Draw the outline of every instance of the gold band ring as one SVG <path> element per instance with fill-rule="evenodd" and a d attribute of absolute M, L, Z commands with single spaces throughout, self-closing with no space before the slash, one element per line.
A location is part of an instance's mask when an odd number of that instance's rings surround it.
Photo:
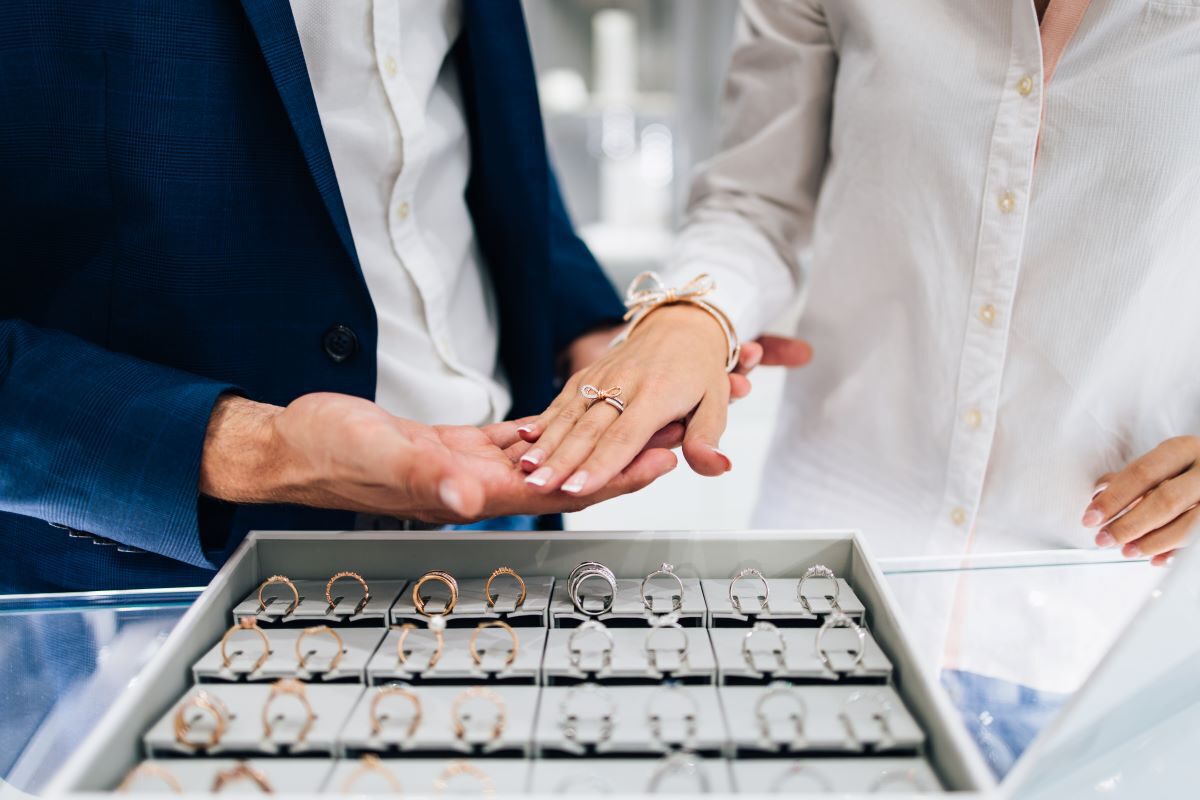
<path fill-rule="evenodd" d="M 494 607 L 499 598 L 498 595 L 493 595 L 491 591 L 492 584 L 497 577 L 505 575 L 512 577 L 519 585 L 519 596 L 513 608 L 520 607 L 526 599 L 527 593 L 527 589 L 526 584 L 522 577 L 514 570 L 507 566 L 503 566 L 494 570 L 485 583 L 485 593 L 489 607 Z"/>
<path fill-rule="evenodd" d="M 426 573 L 418 581 L 413 589 L 412 595 L 414 606 L 417 612 L 425 616 L 432 616 L 426 609 L 426 601 L 421 595 L 420 590 L 426 583 L 433 582 L 441 583 L 448 588 L 450 595 L 445 608 L 440 614 L 447 615 L 451 613 L 457 604 L 459 595 L 457 580 L 445 571 L 435 570 Z"/>
<path fill-rule="evenodd" d="M 223 703 L 215 696 L 205 691 L 199 690 L 178 706 L 173 722 L 175 739 L 178 744 L 190 750 L 208 750 L 218 745 L 226 729 L 229 714 Z M 189 739 L 193 723 L 187 719 L 187 711 L 192 707 L 196 707 L 212 716 L 214 725 L 207 741 L 198 743 L 193 742 Z"/>
<path fill-rule="evenodd" d="M 495 785 L 489 775 L 481 769 L 467 762 L 461 761 L 455 761 L 450 763 L 434 781 L 432 785 L 435 795 L 444 795 L 449 787 L 449 781 L 459 776 L 466 775 L 476 779 L 480 785 L 480 791 L 484 796 L 495 796 Z"/>
<path fill-rule="evenodd" d="M 385 766 L 380 758 L 373 754 L 364 754 L 360 759 L 355 770 L 349 774 L 340 787 L 341 793 L 350 793 L 354 785 L 362 778 L 368 774 L 373 773 L 378 775 L 384 779 L 393 793 L 403 793 L 402 785 L 393 773 Z"/>
<path fill-rule="evenodd" d="M 422 707 L 419 697 L 413 692 L 401 686 L 395 685 L 390 685 L 381 688 L 376 692 L 369 708 L 370 727 L 372 736 L 380 736 L 383 731 L 385 716 L 380 716 L 378 710 L 382 701 L 391 696 L 401 697 L 409 701 L 413 708 L 413 714 L 404 737 L 411 740 L 418 728 L 422 718 Z"/>
<path fill-rule="evenodd" d="M 274 790 L 264 773 L 243 760 L 233 766 L 217 773 L 214 778 L 211 789 L 211 793 L 219 793 L 230 783 L 242 781 L 249 781 L 256 785 L 262 793 L 273 794 Z"/>
<path fill-rule="evenodd" d="M 488 628 L 499 628 L 505 630 L 511 638 L 512 646 L 505 661 L 505 667 L 511 666 L 517 658 L 519 646 L 519 638 L 516 632 L 508 623 L 498 620 L 492 620 L 480 623 L 473 632 L 469 641 L 469 647 L 472 659 L 476 665 L 482 666 L 482 655 L 477 647 L 477 641 L 481 632 Z"/>
<path fill-rule="evenodd" d="M 127 773 L 125 777 L 117 787 L 115 792 L 128 793 L 138 781 L 144 778 L 155 778 L 166 784 L 171 791 L 176 794 L 183 794 L 183 788 L 177 777 L 167 769 L 159 764 L 152 762 L 142 762 Z"/>
<path fill-rule="evenodd" d="M 296 640 L 295 649 L 298 669 L 307 670 L 307 661 L 315 651 L 303 652 L 301 646 L 307 636 L 328 635 L 335 641 L 336 649 L 325 672 L 331 673 L 335 671 L 344 654 L 344 644 L 341 636 L 331 627 L 327 625 L 304 628 Z"/>
<path fill-rule="evenodd" d="M 455 735 L 459 739 L 465 739 L 467 734 L 466 726 L 464 721 L 463 706 L 472 699 L 480 698 L 490 701 L 496 707 L 496 716 L 491 733 L 491 740 L 499 740 L 505 725 L 507 712 L 503 699 L 495 692 L 485 687 L 479 686 L 473 686 L 460 693 L 455 699 L 452 708 L 452 718 Z"/>
<path fill-rule="evenodd" d="M 407 668 L 407 654 L 404 647 L 406 639 L 412 631 L 417 630 L 417 626 L 411 623 L 406 623 L 400 627 L 400 635 L 397 642 L 397 656 L 399 664 Z M 430 628 L 436 638 L 434 651 L 424 669 L 432 669 L 437 663 L 444 649 L 444 635 L 441 630 Z"/>
<path fill-rule="evenodd" d="M 307 697 L 305 686 L 302 682 L 294 678 L 284 678 L 272 684 L 270 692 L 262 708 L 263 737 L 267 740 L 271 740 L 273 733 L 273 726 L 269 712 L 273 702 L 278 698 L 285 696 L 295 696 L 305 710 L 306 719 L 294 743 L 299 744 L 305 741 L 315 722 L 316 716 Z"/>
<path fill-rule="evenodd" d="M 228 651 L 228 643 L 234 635 L 241 631 L 251 631 L 259 636 L 262 646 L 262 651 L 251 669 L 246 672 L 252 673 L 258 671 L 268 659 L 271 653 L 269 640 L 266 634 L 258 625 L 255 617 L 249 615 L 240 617 L 238 623 L 228 629 L 221 639 L 220 646 L 220 651 L 223 668 L 232 668 L 232 658 Z M 235 651 L 233 655 L 237 655 L 240 651 Z"/>
<path fill-rule="evenodd" d="M 297 587 L 288 577 L 281 575 L 272 575 L 260 585 L 258 591 L 259 611 L 260 613 L 266 609 L 266 601 L 264 597 L 264 592 L 267 587 L 278 584 L 286 585 L 290 589 L 293 596 L 292 602 L 281 616 L 286 616 L 294 612 L 300 602 L 300 598 Z"/>
<path fill-rule="evenodd" d="M 332 589 L 337 581 L 345 579 L 351 579 L 357 582 L 361 586 L 363 594 L 356 607 L 352 615 L 356 615 L 362 612 L 363 609 L 371 597 L 368 584 L 362 576 L 355 572 L 351 571 L 344 571 L 334 574 L 327 582 L 325 588 L 325 598 L 331 610 L 336 604 L 332 596 Z"/>

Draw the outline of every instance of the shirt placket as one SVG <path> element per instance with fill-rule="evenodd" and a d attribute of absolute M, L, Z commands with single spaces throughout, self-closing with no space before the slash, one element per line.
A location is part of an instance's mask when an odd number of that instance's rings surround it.
<path fill-rule="evenodd" d="M 1034 158 L 1039 131 L 1043 90 L 1041 46 L 1036 14 L 1029 0 L 1013 0 L 1010 56 L 988 156 L 981 217 L 955 401 L 955 421 L 949 451 L 942 517 L 935 529 L 935 550 L 945 552 L 968 550 L 995 434 L 997 411 L 1018 276 L 1025 237 Z"/>

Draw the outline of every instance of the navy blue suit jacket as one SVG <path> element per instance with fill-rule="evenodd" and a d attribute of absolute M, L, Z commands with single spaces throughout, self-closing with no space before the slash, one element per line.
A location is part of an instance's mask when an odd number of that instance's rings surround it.
<path fill-rule="evenodd" d="M 8 0 L 0 5 L 0 592 L 202 583 L 248 529 L 331 529 L 351 524 L 345 513 L 289 507 L 232 507 L 197 498 L 198 465 L 213 401 L 235 388 L 256 399 L 282 405 L 309 391 L 334 391 L 371 398 L 376 384 L 376 316 L 356 256 L 288 0 Z M 571 227 L 548 162 L 526 32 L 518 0 L 464 0 L 462 36 L 455 49 L 472 141 L 472 171 L 466 199 L 501 308 L 500 356 L 514 393 L 514 414 L 535 413 L 552 398 L 555 357 L 571 339 L 623 312 L 615 292 Z"/>

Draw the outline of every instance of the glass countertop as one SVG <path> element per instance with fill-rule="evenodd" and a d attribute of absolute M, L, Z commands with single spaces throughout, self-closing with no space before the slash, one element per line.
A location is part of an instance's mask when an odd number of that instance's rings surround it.
<path fill-rule="evenodd" d="M 879 563 L 901 610 L 906 630 L 924 666 L 938 677 L 994 773 L 1001 778 L 1093 669 L 1132 615 L 1138 610 L 1166 571 L 1093 550 L 979 555 L 968 558 L 885 559 Z M 124 688 L 132 684 L 202 588 L 0 596 L 0 777 L 11 787 L 38 794 Z"/>

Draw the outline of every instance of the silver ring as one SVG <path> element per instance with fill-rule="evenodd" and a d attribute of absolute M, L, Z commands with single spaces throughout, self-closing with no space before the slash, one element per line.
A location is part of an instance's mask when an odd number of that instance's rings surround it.
<path fill-rule="evenodd" d="M 759 698 L 755 706 L 755 713 L 763 739 L 771 743 L 770 721 L 765 712 L 767 703 L 773 699 L 782 697 L 790 700 L 795 708 L 789 715 L 796 732 L 795 740 L 800 742 L 804 737 L 804 729 L 808 713 L 808 707 L 802 696 L 790 685 L 785 683 L 772 683 Z"/>
<path fill-rule="evenodd" d="M 796 763 L 784 770 L 771 784 L 768 789 L 769 793 L 776 794 L 783 793 L 788 783 L 797 776 L 809 777 L 822 793 L 831 793 L 835 791 L 834 787 L 826 777 L 812 767 L 802 764 Z"/>
<path fill-rule="evenodd" d="M 681 664 L 686 664 L 688 659 L 689 643 L 687 633 L 676 619 L 657 625 L 648 630 L 644 640 L 644 648 L 648 664 L 655 672 L 662 672 L 657 663 L 657 652 L 663 648 L 653 646 L 656 634 L 664 630 L 668 631 L 677 630 L 679 635 L 680 645 L 673 649 L 679 653 L 679 660 Z"/>
<path fill-rule="evenodd" d="M 567 585 L 568 593 L 575 607 L 579 612 L 588 616 L 597 616 L 611 611 L 616 600 L 617 586 L 615 574 L 606 566 L 596 561 L 587 561 L 578 565 L 569 575 Z M 579 591 L 585 581 L 598 577 L 609 586 L 611 594 L 602 609 L 595 612 L 587 610 L 584 606 Z"/>
<path fill-rule="evenodd" d="M 675 574 L 673 565 L 663 562 L 660 567 L 647 575 L 642 581 L 640 591 L 642 601 L 646 609 L 652 612 L 654 611 L 652 603 L 646 592 L 651 580 L 659 576 L 672 577 L 680 589 L 677 595 L 672 595 L 672 611 L 678 611 L 682 609 L 683 599 L 685 588 L 682 580 Z"/>
<path fill-rule="evenodd" d="M 588 619 L 573 630 L 568 637 L 567 644 L 569 661 L 576 670 L 580 670 L 583 651 L 576 646 L 577 637 L 587 632 L 596 631 L 602 634 L 607 642 L 607 646 L 604 650 L 604 660 L 601 669 L 607 668 L 611 664 L 613 651 L 615 646 L 614 638 L 605 625 L 596 619 Z"/>
<path fill-rule="evenodd" d="M 743 613 L 740 598 L 734 594 L 735 585 L 740 581 L 747 578 L 756 578 L 762 583 L 763 593 L 760 605 L 760 612 L 768 610 L 769 592 L 769 583 L 761 571 L 751 566 L 740 570 L 732 577 L 728 586 L 728 596 L 731 606 L 739 613 Z"/>
<path fill-rule="evenodd" d="M 609 693 L 595 683 L 586 683 L 574 687 L 569 690 L 560 705 L 560 723 L 565 739 L 579 745 L 579 727 L 580 715 L 572 710 L 572 706 L 578 698 L 586 696 L 601 698 L 605 708 L 599 716 L 599 737 L 594 741 L 589 743 L 598 745 L 608 740 L 612 734 L 617 706 Z"/>
<path fill-rule="evenodd" d="M 901 784 L 909 786 L 921 792 L 928 791 L 929 787 L 912 768 L 900 772 L 886 768 L 872 781 L 867 792 L 874 793 L 879 792 L 883 787 Z"/>
<path fill-rule="evenodd" d="M 878 724 L 880 731 L 880 741 L 875 745 L 875 749 L 886 749 L 891 746 L 894 738 L 891 730 L 890 719 L 894 708 L 883 693 L 878 691 L 863 692 L 855 691 L 846 698 L 839 712 L 840 717 L 851 739 L 861 747 L 865 746 L 854 725 L 851 709 L 856 703 L 864 703 L 869 699 L 874 701 L 876 706 L 869 717 Z"/>
<path fill-rule="evenodd" d="M 676 752 L 667 756 L 653 774 L 646 788 L 646 793 L 651 794 L 657 793 L 663 780 L 671 776 L 683 774 L 695 777 L 700 793 L 707 794 L 711 792 L 711 784 L 707 774 L 698 762 L 691 754 L 684 752 Z"/>
<path fill-rule="evenodd" d="M 698 726 L 699 707 L 695 698 L 678 685 L 668 684 L 660 687 L 652 693 L 647 701 L 646 712 L 646 718 L 648 726 L 654 738 L 665 746 L 670 747 L 670 744 L 663 739 L 663 716 L 656 709 L 658 699 L 664 697 L 680 697 L 684 698 L 688 707 L 683 713 L 682 718 L 685 724 L 685 740 L 678 743 L 681 749 L 686 749 L 686 745 L 693 740 L 696 735 Z"/>
<path fill-rule="evenodd" d="M 814 641 L 815 653 L 827 669 L 836 673 L 828 654 L 823 645 L 824 635 L 832 628 L 851 628 L 855 633 L 858 640 L 858 647 L 853 664 L 852 669 L 857 669 L 863 662 L 865 656 L 866 642 L 866 631 L 847 615 L 840 611 L 836 611 L 829 615 L 819 629 Z"/>
<path fill-rule="evenodd" d="M 825 578 L 833 581 L 834 593 L 830 604 L 833 609 L 841 611 L 838 603 L 840 596 L 840 584 L 834 572 L 824 565 L 818 564 L 808 568 L 797 584 L 797 597 L 809 614 L 814 613 L 806 595 L 804 594 L 803 589 L 806 582 L 815 578 Z"/>
<path fill-rule="evenodd" d="M 743 637 L 741 650 L 744 659 L 752 672 L 756 674 L 761 674 L 755 664 L 750 647 L 750 642 L 755 635 L 761 633 L 773 633 L 778 639 L 779 647 L 774 650 L 778 663 L 778 672 L 786 671 L 786 642 L 781 631 L 772 623 L 764 621 L 758 621 L 751 627 Z"/>
<path fill-rule="evenodd" d="M 605 397 L 603 402 L 609 405 L 617 410 L 619 414 L 623 413 L 626 407 L 623 401 L 615 397 Z"/>

